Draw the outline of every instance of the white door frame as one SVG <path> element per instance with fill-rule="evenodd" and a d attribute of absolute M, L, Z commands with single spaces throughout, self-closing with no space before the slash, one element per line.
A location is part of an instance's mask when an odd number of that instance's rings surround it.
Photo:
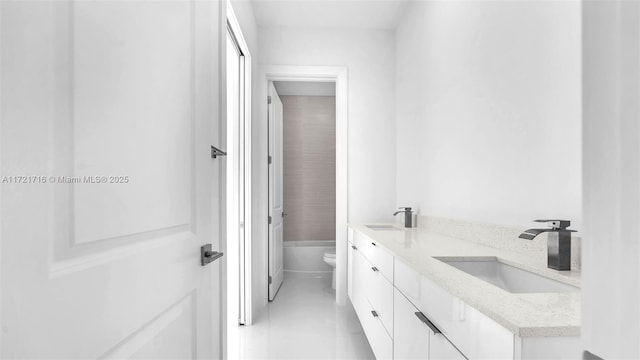
<path fill-rule="evenodd" d="M 239 199 L 238 191 L 244 191 L 244 225 L 237 223 L 237 227 L 244 226 L 244 238 L 240 240 L 239 247 L 230 246 L 229 240 L 234 240 L 228 236 L 226 249 L 228 253 L 227 260 L 228 264 L 227 269 L 229 276 L 238 276 L 238 281 L 226 284 L 231 287 L 226 288 L 228 293 L 226 300 L 237 302 L 238 306 L 227 306 L 228 309 L 238 309 L 238 324 L 250 324 L 252 320 L 251 301 L 251 250 L 250 241 L 252 232 L 251 221 L 251 115 L 251 55 L 235 13 L 229 1 L 226 1 L 226 18 L 224 22 L 224 41 L 226 41 L 227 31 L 231 32 L 245 60 L 241 64 L 244 74 L 242 90 L 244 98 L 244 106 L 240 115 L 245 133 L 239 132 L 238 136 L 243 138 L 236 140 L 244 142 L 244 190 L 233 186 L 228 186 L 229 189 L 235 189 L 233 194 L 227 194 L 227 199 Z M 224 56 L 225 62 L 225 80 L 223 90 L 224 101 L 220 102 L 225 105 L 225 119 L 228 119 L 226 115 L 226 56 Z M 227 204 L 226 211 L 230 209 L 237 209 L 237 204 Z M 233 168 L 238 164 L 228 164 L 228 171 Z M 232 129 L 232 124 L 226 123 L 227 129 Z M 233 161 L 239 161 L 239 157 L 232 157 Z M 231 216 L 232 220 L 238 220 L 238 216 Z M 231 233 L 231 229 L 227 229 L 227 235 Z M 226 49 L 226 45 L 221 47 Z"/>
<path fill-rule="evenodd" d="M 266 99 L 260 102 L 260 119 L 263 124 L 267 124 L 267 105 L 266 98 L 269 81 L 297 81 L 336 82 L 336 302 L 340 305 L 345 305 L 347 298 L 347 267 L 348 181 L 348 102 L 347 71 L 347 67 L 315 66 L 268 65 L 260 67 L 259 76 L 260 81 L 259 92 L 259 99 Z M 256 187 L 268 189 L 268 178 L 253 180 L 259 182 Z M 264 277 L 264 287 L 268 287 L 267 270 Z M 268 163 L 264 161 L 264 174 L 268 174 Z M 268 201 L 264 201 L 267 207 L 268 214 Z M 267 137 L 266 131 L 262 136 Z M 268 252 L 263 255 L 268 257 Z M 268 193 L 260 196 L 268 196 Z"/>
<path fill-rule="evenodd" d="M 4 224 L 4 220 L 2 217 L 2 213 L 0 210 L 0 279 L 4 278 L 3 277 L 2 270 L 2 252 L 3 244 L 2 233 L 4 232 L 2 228 L 2 224 Z M 2 152 L 0 148 L 0 179 L 4 177 L 2 160 Z M 2 286 L 0 286 L 0 325 L 2 322 Z M 2 6 L 0 3 L 0 28 L 2 28 Z M 2 121 L 0 121 L 0 140 L 2 137 Z M 3 91 L 0 85 L 0 100 L 2 97 Z M 0 341 L 0 356 L 2 353 L 2 341 Z M 2 191 L 0 191 L 0 204 L 2 204 Z M 4 55 L 1 49 L 0 50 L 0 59 Z M 2 101 L 0 101 L 0 115 L 1 113 L 1 105 Z"/>

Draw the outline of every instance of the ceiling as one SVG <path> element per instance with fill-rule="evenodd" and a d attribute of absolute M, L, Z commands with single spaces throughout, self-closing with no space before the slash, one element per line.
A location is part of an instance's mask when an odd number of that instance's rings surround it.
<path fill-rule="evenodd" d="M 282 96 L 287 95 L 317 96 L 335 96 L 335 82 L 314 82 L 292 81 L 275 81 L 274 85 L 278 94 Z"/>
<path fill-rule="evenodd" d="M 330 28 L 373 29 L 395 29 L 406 5 L 407 0 L 252 0 L 253 8 L 258 26 L 265 27 L 297 27 Z"/>

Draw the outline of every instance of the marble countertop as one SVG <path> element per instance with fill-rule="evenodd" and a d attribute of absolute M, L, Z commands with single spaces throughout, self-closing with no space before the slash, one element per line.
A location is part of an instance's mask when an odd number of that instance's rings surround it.
<path fill-rule="evenodd" d="M 525 255 L 433 233 L 420 228 L 408 229 L 397 227 L 398 231 L 385 231 L 373 230 L 363 225 L 349 225 L 355 230 L 365 235 L 387 249 L 399 259 L 449 292 L 517 335 L 524 337 L 579 336 L 581 320 L 580 315 L 580 292 L 562 293 L 511 293 L 433 258 L 434 257 L 455 257 L 461 260 L 480 257 L 494 257 L 507 264 L 575 286 L 580 288 L 580 271 L 558 271 L 542 267 L 530 257 Z"/>

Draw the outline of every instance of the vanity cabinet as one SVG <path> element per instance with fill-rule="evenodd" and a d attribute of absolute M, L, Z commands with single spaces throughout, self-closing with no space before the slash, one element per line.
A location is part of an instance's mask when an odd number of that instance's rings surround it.
<path fill-rule="evenodd" d="M 547 359 L 580 359 L 582 350 L 579 336 L 539 337 L 520 337 L 476 309 L 450 293 L 442 287 L 417 271 L 414 267 L 392 253 L 376 241 L 361 233 L 350 228 L 349 234 L 348 265 L 348 293 L 372 349 L 377 359 L 493 359 L 516 359 L 520 360 Z"/>
<path fill-rule="evenodd" d="M 478 359 L 482 358 L 501 359 L 513 359 L 514 349 L 514 335 L 479 312 L 463 303 L 395 257 L 372 239 L 359 232 L 350 230 L 348 240 L 348 295 L 360 320 L 368 340 L 377 359 Z M 425 323 L 420 320 L 414 313 L 420 313 L 430 321 L 443 334 L 434 334 Z"/>
<path fill-rule="evenodd" d="M 438 330 L 423 313 L 418 310 L 404 295 L 395 289 L 394 296 L 394 359 L 399 360 L 420 359 L 443 360 L 464 360 L 465 358 Z"/>
<path fill-rule="evenodd" d="M 403 294 L 424 314 L 428 317 L 433 324 L 469 359 L 514 359 L 515 338 L 514 334 L 480 312 L 449 293 L 400 260 L 396 259 L 395 266 L 395 287 Z"/>

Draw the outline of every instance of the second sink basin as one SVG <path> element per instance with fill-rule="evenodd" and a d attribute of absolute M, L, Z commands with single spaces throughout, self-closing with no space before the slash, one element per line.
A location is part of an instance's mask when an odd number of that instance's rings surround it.
<path fill-rule="evenodd" d="M 577 287 L 518 268 L 501 262 L 497 259 L 470 259 L 461 260 L 457 258 L 452 258 L 436 257 L 436 259 L 465 272 L 480 279 L 490 283 L 512 293 L 555 293 L 576 292 L 581 290 Z"/>

